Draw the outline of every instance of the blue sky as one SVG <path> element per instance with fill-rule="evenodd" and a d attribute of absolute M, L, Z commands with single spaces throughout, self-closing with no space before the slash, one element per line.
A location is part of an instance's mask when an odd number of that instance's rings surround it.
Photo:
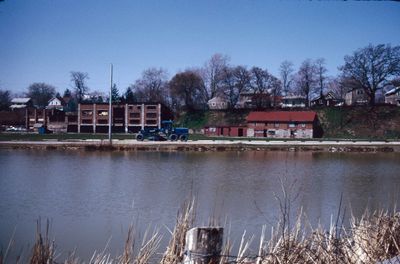
<path fill-rule="evenodd" d="M 161 67 L 167 69 L 171 78 L 177 72 L 190 67 L 202 66 L 214 53 L 228 54 L 233 65 L 259 66 L 277 74 L 280 63 L 284 60 L 292 60 L 297 68 L 304 59 L 325 57 L 330 75 L 337 75 L 337 67 L 343 63 L 343 56 L 369 44 L 388 43 L 400 46 L 400 2 L 347 2 L 263 1 L 225 0 L 213 1 L 166 0 L 160 1 L 104 0 L 6 0 L 0 3 L 0 89 L 8 89 L 14 92 L 24 92 L 32 82 L 45 82 L 53 85 L 61 92 L 71 87 L 70 70 L 87 72 L 90 78 L 88 85 L 91 90 L 106 91 L 109 85 L 109 64 L 114 63 L 114 77 L 118 87 L 122 92 L 141 75 L 142 71 L 150 67 Z"/>

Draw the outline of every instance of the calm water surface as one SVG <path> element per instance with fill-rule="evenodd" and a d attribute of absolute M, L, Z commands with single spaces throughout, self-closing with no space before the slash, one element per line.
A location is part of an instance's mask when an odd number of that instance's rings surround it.
<path fill-rule="evenodd" d="M 56 241 L 58 252 L 63 253 L 76 249 L 79 256 L 86 259 L 96 250 L 102 250 L 109 240 L 108 249 L 113 254 L 120 252 L 130 223 L 134 223 L 138 234 L 142 234 L 147 227 L 158 228 L 165 234 L 161 250 L 165 247 L 168 237 L 167 228 L 172 229 L 180 205 L 191 193 L 195 194 L 197 202 L 197 225 L 206 224 L 210 216 L 215 216 L 222 223 L 228 221 L 232 227 L 232 236 L 238 240 L 243 230 L 259 235 L 262 224 L 275 223 L 280 211 L 274 195 L 281 195 L 280 177 L 287 186 L 294 184 L 292 194 L 298 198 L 292 204 L 292 208 L 302 207 L 312 225 L 320 224 L 329 226 L 331 216 L 337 213 L 341 194 L 343 194 L 343 204 L 349 216 L 351 211 L 358 217 L 366 209 L 391 208 L 400 201 L 400 155 L 393 153 L 370 154 L 360 153 L 331 153 L 243 152 L 200 153 L 92 152 L 13 150 L 0 150 L 0 247 L 5 249 L 14 231 L 14 252 L 27 252 L 34 239 L 36 221 L 39 217 L 52 220 L 52 236 Z"/>

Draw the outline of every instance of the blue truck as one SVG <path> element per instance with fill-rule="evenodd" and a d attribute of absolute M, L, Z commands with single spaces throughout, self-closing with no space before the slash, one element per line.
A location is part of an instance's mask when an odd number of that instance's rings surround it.
<path fill-rule="evenodd" d="M 167 141 L 165 140 L 175 141 L 179 140 L 183 141 L 187 141 L 188 139 L 189 133 L 189 129 L 180 127 L 175 128 L 173 125 L 173 121 L 169 120 L 166 120 L 161 122 L 161 128 L 145 128 L 141 130 L 140 131 L 136 136 L 137 141 L 142 141 L 146 139 L 156 141 Z"/>

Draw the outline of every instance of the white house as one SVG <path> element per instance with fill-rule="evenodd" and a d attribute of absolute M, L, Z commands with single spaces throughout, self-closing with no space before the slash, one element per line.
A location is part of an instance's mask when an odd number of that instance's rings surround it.
<path fill-rule="evenodd" d="M 65 103 L 64 103 L 63 99 L 56 97 L 52 97 L 54 98 L 50 99 L 46 108 L 47 109 L 56 109 L 62 111 L 63 111 Z"/>
<path fill-rule="evenodd" d="M 281 108 L 303 108 L 307 106 L 307 102 L 306 97 L 297 95 L 290 95 L 282 98 Z"/>
<path fill-rule="evenodd" d="M 220 110 L 227 109 L 229 105 L 229 103 L 227 99 L 223 97 L 219 96 L 217 96 L 211 99 L 207 102 L 209 109 L 214 110 Z"/>
<path fill-rule="evenodd" d="M 385 93 L 385 103 L 387 104 L 391 104 L 400 106 L 400 87 L 396 87 L 390 90 Z"/>
<path fill-rule="evenodd" d="M 345 104 L 348 105 L 367 105 L 369 101 L 369 98 L 364 89 L 360 88 L 356 88 L 349 91 L 345 94 Z"/>

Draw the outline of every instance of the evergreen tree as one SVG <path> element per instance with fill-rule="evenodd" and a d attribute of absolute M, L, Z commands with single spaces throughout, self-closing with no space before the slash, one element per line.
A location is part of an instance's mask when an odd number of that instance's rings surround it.
<path fill-rule="evenodd" d="M 116 85 L 117 84 L 113 84 L 112 88 L 111 89 L 111 99 L 113 103 L 119 103 L 121 102 L 121 98 L 119 94 L 119 91 Z"/>

